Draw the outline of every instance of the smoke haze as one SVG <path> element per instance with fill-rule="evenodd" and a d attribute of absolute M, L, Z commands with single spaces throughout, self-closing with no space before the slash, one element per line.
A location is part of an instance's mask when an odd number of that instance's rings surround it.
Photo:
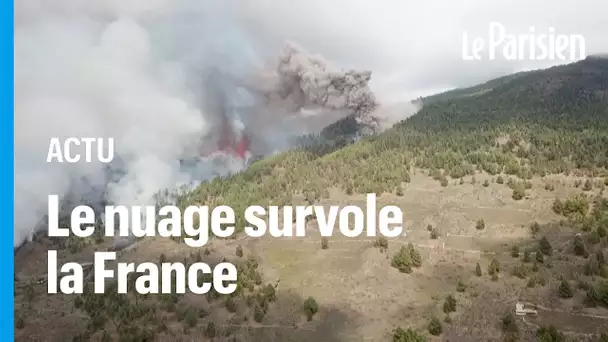
<path fill-rule="evenodd" d="M 95 202 L 105 195 L 110 202 L 123 205 L 149 205 L 157 191 L 195 182 L 242 169 L 246 162 L 225 154 L 202 157 L 200 151 L 207 146 L 213 152 L 220 126 L 226 121 L 234 138 L 242 139 L 245 134 L 251 138 L 251 148 L 257 153 L 266 154 L 288 147 L 287 139 L 301 134 L 318 131 L 324 126 L 347 115 L 353 115 L 373 131 L 379 131 L 382 112 L 369 86 L 370 74 L 365 71 L 343 71 L 331 68 L 319 57 L 313 57 L 294 45 L 287 45 L 282 52 L 278 47 L 286 42 L 262 31 L 247 35 L 255 15 L 240 1 L 131 1 L 23 0 L 15 4 L 15 246 L 29 238 L 47 211 L 48 194 L 73 195 L 82 200 Z M 73 164 L 45 163 L 51 137 L 114 137 L 117 161 L 110 166 L 83 162 Z M 416 111 L 412 105 L 388 121 L 395 122 Z M 179 161 L 184 159 L 195 160 L 186 167 Z"/>
<path fill-rule="evenodd" d="M 71 191 L 94 200 L 104 192 L 117 204 L 145 204 L 157 190 L 236 171 L 244 167 L 244 161 L 225 153 L 215 153 L 219 125 L 226 121 L 234 144 L 249 136 L 249 152 L 264 154 L 287 148 L 291 137 L 320 130 L 326 125 L 355 111 L 360 121 L 381 130 L 418 110 L 406 100 L 452 88 L 475 84 L 507 73 L 549 66 L 543 61 L 463 61 L 461 35 L 464 30 L 472 37 L 487 37 L 489 21 L 502 22 L 511 33 L 525 33 L 529 25 L 545 31 L 551 25 L 560 33 L 585 35 L 587 54 L 608 52 L 607 2 L 595 0 L 557 0 L 490 2 L 482 0 L 442 1 L 391 0 L 362 1 L 352 0 L 258 0 L 254 1 L 238 0 L 19 0 L 15 2 L 15 245 L 27 238 L 46 211 L 48 194 L 65 194 Z M 50 137 L 114 137 L 117 160 L 110 175 L 100 164 L 46 164 Z M 337 97 L 339 106 L 328 106 L 321 94 L 328 94 L 327 80 L 333 86 L 347 79 Z M 290 40 L 303 48 L 293 51 L 299 62 L 280 64 L 284 44 Z M 180 166 L 180 158 L 194 161 Z M 298 85 L 286 92 L 285 85 Z"/>

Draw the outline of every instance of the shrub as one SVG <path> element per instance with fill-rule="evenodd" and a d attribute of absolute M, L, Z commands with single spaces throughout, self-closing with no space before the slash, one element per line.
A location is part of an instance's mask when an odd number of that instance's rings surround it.
<path fill-rule="evenodd" d="M 409 243 L 407 247 L 408 247 L 408 251 L 410 255 L 412 262 L 412 266 L 415 267 L 420 267 L 422 263 L 422 261 L 420 253 L 415 248 L 413 244 L 411 243 Z"/>
<path fill-rule="evenodd" d="M 397 268 L 400 272 L 405 273 L 412 273 L 412 267 L 420 267 L 422 262 L 420 253 L 417 251 L 412 243 L 410 243 L 406 246 L 402 246 L 399 251 L 393 257 L 391 262 L 391 266 Z"/>
<path fill-rule="evenodd" d="M 426 337 L 415 331 L 409 328 L 405 330 L 399 327 L 392 331 L 393 336 L 392 337 L 392 342 L 427 342 L 428 340 Z"/>
<path fill-rule="evenodd" d="M 261 323 L 263 320 L 265 316 L 265 312 L 263 308 L 259 305 L 256 304 L 254 308 L 253 317 L 256 322 Z"/>
<path fill-rule="evenodd" d="M 576 235 L 573 242 L 573 247 L 574 253 L 578 256 L 582 256 L 586 254 L 586 247 L 580 235 Z"/>
<path fill-rule="evenodd" d="M 596 231 L 599 237 L 602 238 L 606 236 L 607 234 L 607 230 L 606 226 L 602 225 L 601 225 L 597 227 Z"/>
<path fill-rule="evenodd" d="M 311 297 L 309 297 L 309 298 L 305 300 L 303 307 L 305 313 L 308 320 L 310 321 L 314 315 L 318 312 L 318 307 L 317 303 L 315 299 Z"/>
<path fill-rule="evenodd" d="M 528 268 L 524 265 L 526 264 L 520 264 L 513 269 L 513 275 L 521 279 L 525 279 L 527 277 L 528 273 Z"/>
<path fill-rule="evenodd" d="M 19 316 L 15 318 L 15 328 L 18 329 L 23 329 L 25 326 L 25 321 L 23 317 L 21 316 Z"/>
<path fill-rule="evenodd" d="M 532 261 L 531 260 L 531 255 L 530 257 L 531 252 L 529 250 L 525 250 L 524 252 L 523 261 L 525 263 Z"/>
<path fill-rule="evenodd" d="M 210 338 L 212 338 L 216 337 L 217 331 L 214 321 L 213 323 L 212 321 L 208 323 L 205 330 L 205 335 Z"/>
<path fill-rule="evenodd" d="M 446 298 L 443 305 L 443 309 L 444 313 L 448 314 L 451 312 L 455 312 L 457 303 L 455 298 L 450 294 Z"/>
<path fill-rule="evenodd" d="M 457 292 L 465 292 L 467 285 L 461 280 L 459 280 L 456 287 Z"/>
<path fill-rule="evenodd" d="M 544 263 L 544 255 L 539 251 L 538 250 L 535 254 L 535 263 L 542 264 Z"/>
<path fill-rule="evenodd" d="M 374 247 L 384 250 L 388 249 L 388 240 L 386 237 L 382 236 L 379 236 L 374 243 Z"/>
<path fill-rule="evenodd" d="M 524 198 L 525 196 L 525 191 L 524 189 L 520 187 L 517 187 L 513 189 L 512 199 L 516 200 L 520 200 Z"/>
<path fill-rule="evenodd" d="M 539 250 L 544 254 L 548 256 L 552 255 L 552 247 L 546 236 L 544 236 L 539 242 Z"/>
<path fill-rule="evenodd" d="M 601 238 L 597 232 L 598 231 L 592 231 L 589 235 L 588 241 L 592 244 L 596 244 L 600 243 Z"/>
<path fill-rule="evenodd" d="M 539 327 L 536 333 L 536 335 L 538 339 L 538 341 L 547 342 L 565 342 L 566 338 L 564 334 L 560 332 L 553 326 L 548 326 L 550 327 Z"/>
<path fill-rule="evenodd" d="M 226 308 L 229 312 L 233 313 L 237 311 L 237 307 L 235 302 L 233 298 L 231 297 L 227 297 L 224 303 L 224 304 Z"/>
<path fill-rule="evenodd" d="M 583 190 L 584 191 L 588 191 L 592 190 L 593 186 L 593 185 L 590 179 L 587 179 L 584 185 Z"/>
<path fill-rule="evenodd" d="M 574 294 L 572 288 L 570 284 L 567 280 L 562 280 L 558 288 L 558 293 L 561 298 L 572 298 Z"/>
<path fill-rule="evenodd" d="M 324 248 L 324 250 L 329 248 L 329 243 L 327 237 L 323 237 L 321 241 L 321 246 L 323 250 Z"/>
<path fill-rule="evenodd" d="M 517 246 L 513 246 L 511 252 L 511 256 L 514 258 L 518 258 L 519 256 L 519 247 Z"/>
<path fill-rule="evenodd" d="M 477 219 L 476 225 L 476 229 L 479 230 L 483 230 L 485 227 L 485 223 L 483 219 L 479 219 L 478 221 Z"/>
<path fill-rule="evenodd" d="M 491 276 L 496 275 L 500 272 L 500 262 L 495 258 L 493 258 L 490 263 L 488 267 L 488 274 L 493 275 Z"/>
<path fill-rule="evenodd" d="M 391 261 L 391 266 L 397 268 L 400 272 L 405 273 L 412 273 L 412 262 L 410 254 L 408 250 L 405 246 L 402 246 L 399 251 L 393 257 Z"/>
<path fill-rule="evenodd" d="M 502 328 L 503 332 L 508 333 L 517 333 L 519 330 L 517 325 L 517 321 L 515 316 L 510 310 L 503 315 L 502 320 Z"/>
<path fill-rule="evenodd" d="M 442 333 L 442 327 L 441 323 L 437 317 L 432 317 L 430 321 L 428 326 L 428 330 L 431 335 L 438 336 Z"/>
<path fill-rule="evenodd" d="M 433 239 L 437 239 L 439 237 L 439 233 L 437 229 L 438 228 L 433 228 L 430 233 L 430 238 Z"/>
<path fill-rule="evenodd" d="M 532 235 L 536 235 L 539 231 L 540 233 L 540 226 L 538 222 L 535 222 L 531 224 L 530 228 Z"/>

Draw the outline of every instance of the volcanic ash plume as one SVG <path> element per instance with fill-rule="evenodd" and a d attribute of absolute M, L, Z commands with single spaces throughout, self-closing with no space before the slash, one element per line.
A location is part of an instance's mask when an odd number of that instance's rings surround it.
<path fill-rule="evenodd" d="M 373 115 L 379 104 L 369 86 L 371 71 L 343 71 L 330 68 L 329 63 L 319 56 L 312 56 L 292 43 L 288 43 L 284 47 L 274 74 L 274 84 L 265 90 L 266 106 L 273 107 L 283 105 L 293 113 L 297 113 L 303 121 L 309 121 L 321 120 L 325 126 L 345 116 L 352 115 L 361 126 L 364 134 L 377 133 L 379 129 L 378 118 Z M 324 119 L 318 115 L 305 115 L 306 111 L 312 111 L 323 112 L 319 115 L 329 117 Z M 256 84 L 265 83 L 258 80 Z M 266 75 L 266 83 L 270 76 Z"/>
<path fill-rule="evenodd" d="M 219 175 L 224 176 L 242 170 L 250 156 L 265 156 L 294 146 L 297 137 L 321 132 L 328 125 L 346 118 L 359 133 L 370 134 L 386 128 L 385 110 L 370 89 L 371 72 L 343 71 L 332 67 L 322 58 L 310 55 L 293 44 L 287 44 L 274 65 L 266 69 L 260 61 L 269 59 L 267 47 L 277 44 L 271 33 L 267 36 L 247 27 L 250 18 L 238 16 L 243 4 L 226 1 L 164 0 L 136 1 L 125 7 L 121 1 L 85 1 L 76 6 L 73 0 L 22 0 L 15 4 L 15 245 L 19 245 L 37 229 L 44 229 L 48 194 L 58 194 L 62 200 L 72 199 L 74 203 L 133 205 L 155 204 L 158 191 L 185 185 L 189 188 Z M 112 164 L 90 163 L 67 164 L 46 163 L 49 142 L 52 137 L 113 137 L 116 157 Z M 392 118 L 404 118 L 413 112 L 398 110 Z"/>

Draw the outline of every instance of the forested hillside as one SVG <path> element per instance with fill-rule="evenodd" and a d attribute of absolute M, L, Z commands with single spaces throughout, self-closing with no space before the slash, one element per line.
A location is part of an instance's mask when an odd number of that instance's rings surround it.
<path fill-rule="evenodd" d="M 356 124 L 348 119 L 332 125 L 316 143 L 256 162 L 246 171 L 231 177 L 218 179 L 202 184 L 196 191 L 181 199 L 182 204 L 198 203 L 232 205 L 238 213 L 248 205 L 271 203 L 279 205 L 291 203 L 292 193 L 302 193 L 311 200 L 327 194 L 327 188 L 340 188 L 349 193 L 392 192 L 403 182 L 408 182 L 411 167 L 431 169 L 433 177 L 443 182 L 447 177 L 460 178 L 477 170 L 483 170 L 493 175 L 503 172 L 524 179 L 549 173 L 568 173 L 574 171 L 590 175 L 601 175 L 608 166 L 608 59 L 589 58 L 573 64 L 519 74 L 486 83 L 485 90 L 473 96 L 463 96 L 460 90 L 423 100 L 425 106 L 420 112 L 380 135 L 366 138 L 350 144 L 349 139 L 337 138 L 336 132 L 352 132 Z"/>

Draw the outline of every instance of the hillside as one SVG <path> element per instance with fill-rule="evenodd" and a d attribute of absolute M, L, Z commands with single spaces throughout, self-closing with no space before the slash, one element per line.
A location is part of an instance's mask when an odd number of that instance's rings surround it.
<path fill-rule="evenodd" d="M 208 261 L 212 264 L 224 259 L 240 264 L 239 290 L 227 298 L 211 291 L 207 296 L 182 295 L 144 296 L 85 293 L 81 296 L 45 296 L 43 252 L 52 246 L 62 248 L 61 261 L 88 261 L 93 250 L 106 248 L 110 242 L 82 240 L 51 241 L 42 237 L 16 254 L 16 293 L 17 340 L 82 341 L 89 340 L 158 341 L 387 341 L 402 342 L 435 340 L 474 341 L 500 340 L 517 341 L 599 341 L 608 317 L 608 198 L 605 190 L 608 180 L 608 60 L 591 58 L 569 65 L 508 76 L 478 86 L 427 97 L 421 111 L 382 134 L 355 141 L 336 132 L 353 132 L 356 124 L 348 119 L 335 124 L 303 147 L 254 162 L 245 172 L 204 183 L 191 193 L 178 193 L 178 205 L 231 205 L 238 215 L 249 205 L 286 205 L 312 203 L 322 205 L 365 205 L 364 193 L 375 192 L 379 197 L 379 205 L 397 205 L 402 208 L 407 235 L 389 240 L 349 239 L 342 237 L 320 238 L 314 217 L 307 222 L 307 238 L 254 238 L 214 239 L 210 245 L 195 251 L 179 241 L 148 238 L 120 255 L 121 261 Z M 523 318 L 512 315 L 516 302 L 535 304 L 538 315 Z M 239 230 L 245 225 L 244 217 L 237 217 Z"/>
<path fill-rule="evenodd" d="M 238 207 L 271 201 L 278 204 L 290 203 L 290 194 L 300 192 L 320 192 L 331 187 L 338 187 L 348 192 L 360 193 L 373 192 L 391 192 L 404 180 L 410 167 L 416 167 L 443 171 L 452 178 L 458 178 L 479 169 L 494 175 L 503 172 L 525 178 L 535 175 L 566 172 L 576 169 L 594 176 L 608 166 L 608 63 L 604 60 L 588 59 L 577 63 L 519 75 L 482 94 L 429 103 L 417 114 L 384 133 L 341 148 L 345 143 L 327 144 L 323 139 L 319 144 L 291 151 L 255 163 L 246 171 L 231 178 L 217 179 L 200 187 L 189 200 L 206 203 L 227 202 Z M 340 125 L 348 127 L 353 123 L 345 121 Z"/>

